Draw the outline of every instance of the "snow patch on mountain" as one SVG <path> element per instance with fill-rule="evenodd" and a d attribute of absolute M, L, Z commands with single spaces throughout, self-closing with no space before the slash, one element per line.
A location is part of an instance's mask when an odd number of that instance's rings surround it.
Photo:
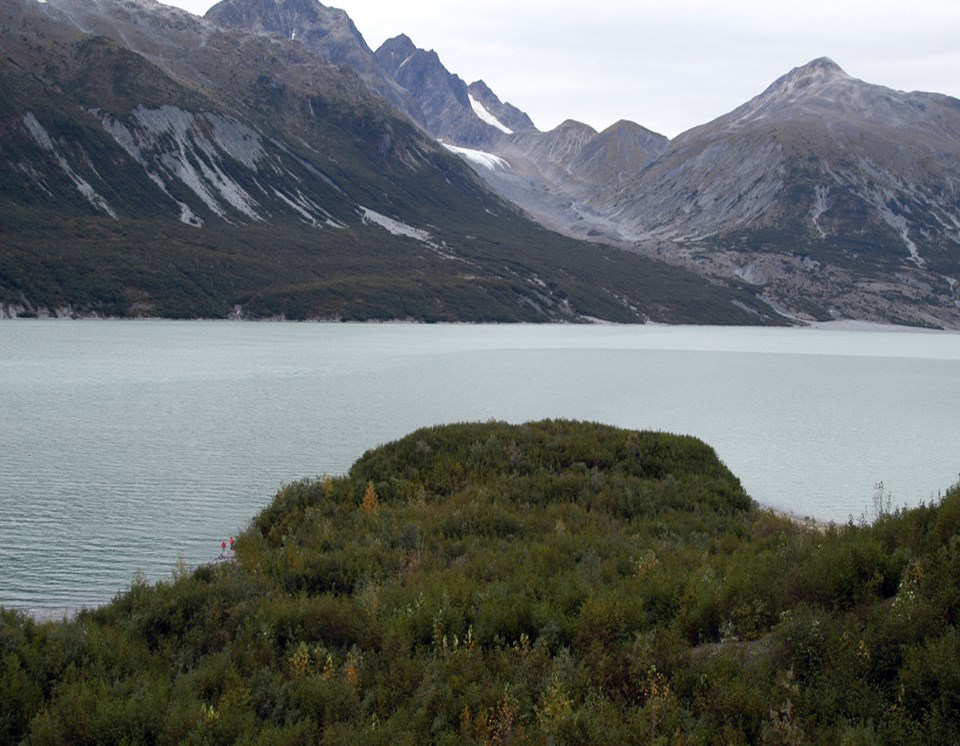
<path fill-rule="evenodd" d="M 446 149 L 460 156 L 471 163 L 478 165 L 491 171 L 504 170 L 510 170 L 510 164 L 503 158 L 494 154 L 483 151 L 456 146 L 451 145 L 446 143 L 442 143 Z"/>
<path fill-rule="evenodd" d="M 361 205 L 358 210 L 364 223 L 373 223 L 383 228 L 393 235 L 407 237 L 415 239 L 425 243 L 429 242 L 431 237 L 428 232 L 408 225 L 402 222 L 386 216 Z"/>
<path fill-rule="evenodd" d="M 468 95 L 471 106 L 475 114 L 484 122 L 498 129 L 505 134 L 513 134 L 513 130 L 507 127 L 503 124 L 492 114 L 476 99 L 472 95 Z"/>

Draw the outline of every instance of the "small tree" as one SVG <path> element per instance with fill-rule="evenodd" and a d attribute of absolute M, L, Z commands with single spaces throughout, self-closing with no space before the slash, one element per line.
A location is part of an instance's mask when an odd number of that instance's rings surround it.
<path fill-rule="evenodd" d="M 892 495 L 885 487 L 883 480 L 875 484 L 872 498 L 873 518 L 875 522 L 892 515 Z"/>
<path fill-rule="evenodd" d="M 372 482 L 368 482 L 362 501 L 362 509 L 367 513 L 373 514 L 379 512 L 380 503 L 374 486 Z"/>

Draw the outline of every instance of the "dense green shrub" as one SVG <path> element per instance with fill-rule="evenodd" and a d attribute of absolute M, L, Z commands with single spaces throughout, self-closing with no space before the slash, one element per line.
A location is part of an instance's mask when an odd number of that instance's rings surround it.
<path fill-rule="evenodd" d="M 202 567 L 153 586 L 137 581 L 111 604 L 61 623 L 40 623 L 0 610 L 0 741 L 46 743 L 479 743 L 940 743 L 960 740 L 960 589 L 960 489 L 953 487 L 939 503 L 882 515 L 875 524 L 820 528 L 760 510 L 709 448 L 694 439 L 659 433 L 638 433 L 587 423 L 548 421 L 515 426 L 495 422 L 428 428 L 363 455 L 346 477 L 288 484 L 237 540 L 236 563 Z"/>

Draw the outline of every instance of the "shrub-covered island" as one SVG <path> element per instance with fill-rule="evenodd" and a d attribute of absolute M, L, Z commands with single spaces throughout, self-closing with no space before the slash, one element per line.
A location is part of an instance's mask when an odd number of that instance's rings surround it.
<path fill-rule="evenodd" d="M 495 423 L 428 428 L 365 454 L 344 477 L 297 483 L 284 488 L 236 542 L 236 562 L 175 571 L 169 583 L 136 583 L 112 603 L 62 623 L 37 623 L 7 610 L 0 621 L 0 741 L 38 743 L 486 743 L 777 743 L 960 743 L 960 489 L 954 486 L 938 504 L 893 513 L 881 510 L 874 523 L 820 529 L 758 508 L 710 448 L 693 438 L 560 421 L 517 426 Z"/>

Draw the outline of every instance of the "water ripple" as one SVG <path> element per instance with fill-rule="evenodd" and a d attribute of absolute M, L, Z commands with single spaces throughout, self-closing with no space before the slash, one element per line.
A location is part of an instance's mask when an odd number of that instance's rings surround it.
<path fill-rule="evenodd" d="M 629 427 L 691 433 L 707 440 L 759 501 L 818 517 L 843 521 L 868 509 L 874 483 L 882 479 L 898 501 L 916 504 L 955 482 L 960 464 L 960 335 L 622 327 L 454 327 L 20 321 L 0 325 L 0 604 L 55 616 L 79 606 L 101 604 L 130 586 L 138 569 L 150 580 L 169 579 L 179 556 L 192 567 L 216 557 L 220 541 L 242 530 L 284 482 L 343 471 L 366 450 L 430 423 L 497 418 L 515 422 L 546 417 L 576 417 Z"/>

